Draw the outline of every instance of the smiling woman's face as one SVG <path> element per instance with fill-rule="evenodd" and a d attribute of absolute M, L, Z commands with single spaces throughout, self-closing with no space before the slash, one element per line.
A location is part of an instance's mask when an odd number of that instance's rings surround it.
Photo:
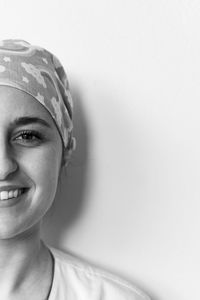
<path fill-rule="evenodd" d="M 52 118 L 46 109 L 36 100 L 30 95 L 20 90 L 6 86 L 0 86 L 0 182 L 0 239 L 12 238 L 37 226 L 42 218 L 53 202 L 56 192 L 61 163 L 62 153 L 62 142 L 60 136 Z M 5 185 L 9 190 L 15 190 L 19 187 L 28 189 L 22 190 L 23 193 L 15 198 L 12 192 L 5 192 Z M 12 197 L 9 199 L 3 199 L 8 197 Z"/>

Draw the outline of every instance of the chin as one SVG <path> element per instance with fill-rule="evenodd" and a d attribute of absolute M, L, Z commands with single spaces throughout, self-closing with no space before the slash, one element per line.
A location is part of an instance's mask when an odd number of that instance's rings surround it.
<path fill-rule="evenodd" d="M 2 240 L 15 239 L 19 239 L 27 237 L 33 235 L 37 236 L 38 232 L 39 233 L 41 225 L 41 220 L 40 220 L 36 222 L 37 223 L 26 225 L 28 224 L 18 224 L 16 227 L 16 224 L 5 224 L 0 223 L 0 241 Z"/>

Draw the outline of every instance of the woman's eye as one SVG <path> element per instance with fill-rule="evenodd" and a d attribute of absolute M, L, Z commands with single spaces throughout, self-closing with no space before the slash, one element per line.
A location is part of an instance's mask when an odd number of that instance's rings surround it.
<path fill-rule="evenodd" d="M 34 131 L 24 131 L 22 132 L 14 139 L 17 140 L 27 143 L 33 142 L 37 142 L 41 140 L 42 139 L 41 135 L 38 132 Z"/>

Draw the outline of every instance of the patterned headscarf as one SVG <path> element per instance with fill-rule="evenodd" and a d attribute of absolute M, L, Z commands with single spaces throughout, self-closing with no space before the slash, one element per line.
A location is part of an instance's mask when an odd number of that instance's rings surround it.
<path fill-rule="evenodd" d="M 0 41 L 0 85 L 4 85 L 11 86 L 26 92 L 31 95 L 45 107 L 49 112 L 54 120 L 63 142 L 64 147 L 71 151 L 75 149 L 75 139 L 72 135 L 73 124 L 72 121 L 72 113 L 73 105 L 66 74 L 64 69 L 57 57 L 45 49 L 31 44 L 23 40 L 17 39 L 8 39 L 6 40 Z"/>

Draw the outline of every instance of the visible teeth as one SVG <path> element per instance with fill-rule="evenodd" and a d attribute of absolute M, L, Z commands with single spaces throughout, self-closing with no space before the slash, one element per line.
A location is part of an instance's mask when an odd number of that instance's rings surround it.
<path fill-rule="evenodd" d="M 6 200 L 11 198 L 15 198 L 22 194 L 22 189 L 16 189 L 18 190 L 14 190 L 7 192 L 9 191 L 4 191 L 0 192 L 0 200 Z"/>
<path fill-rule="evenodd" d="M 17 197 L 18 195 L 18 190 L 15 190 L 14 193 L 14 197 Z"/>
<path fill-rule="evenodd" d="M 9 199 L 8 198 L 8 192 L 6 191 L 4 191 L 0 193 L 0 196 L 1 200 Z"/>
<path fill-rule="evenodd" d="M 13 193 L 13 191 L 9 191 L 9 198 L 13 198 L 14 191 Z"/>

